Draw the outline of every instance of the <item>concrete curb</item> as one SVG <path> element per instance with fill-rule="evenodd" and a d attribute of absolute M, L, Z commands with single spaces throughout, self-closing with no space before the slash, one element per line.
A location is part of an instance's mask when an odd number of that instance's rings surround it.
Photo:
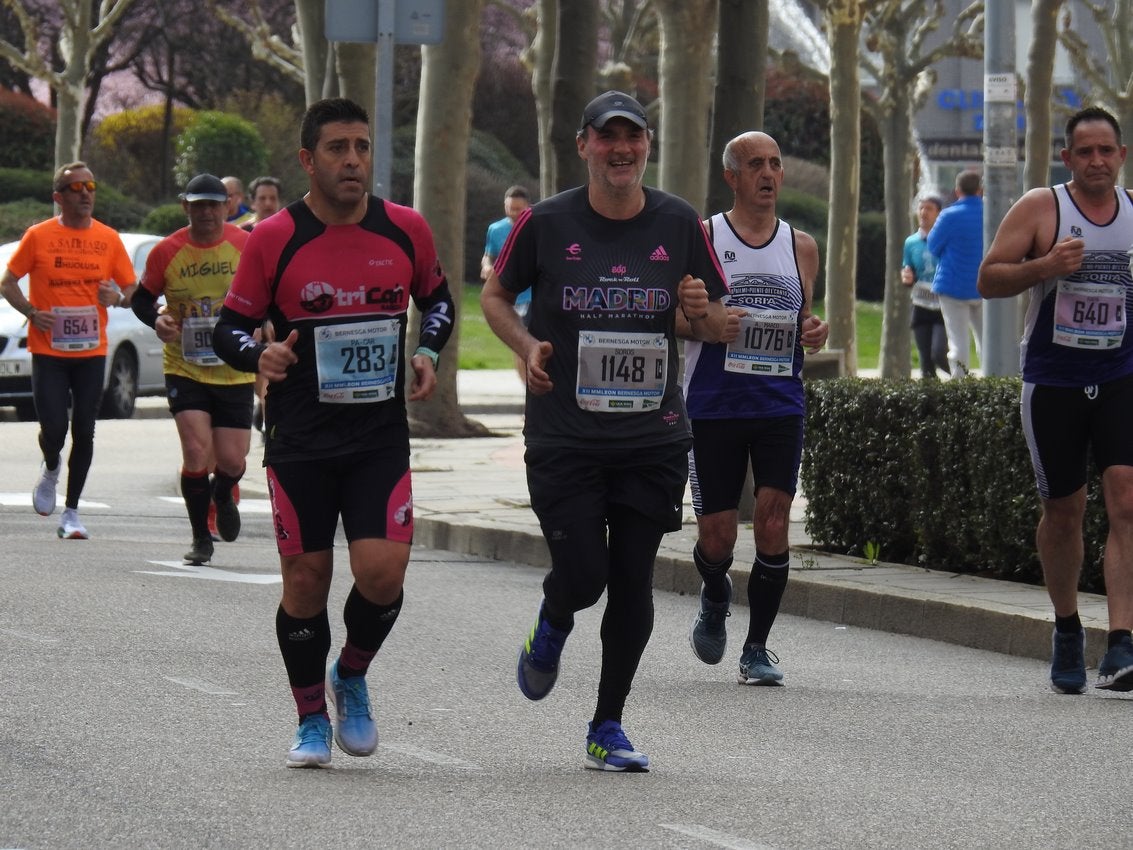
<path fill-rule="evenodd" d="M 797 616 L 918 637 L 1000 653 L 1044 660 L 1050 659 L 1052 622 L 1044 589 L 964 575 L 952 575 L 900 565 L 882 564 L 868 565 L 854 559 L 813 552 L 814 568 L 792 568 L 781 611 Z M 549 569 L 549 557 L 541 534 L 529 530 L 456 522 L 437 517 L 415 517 L 415 545 L 474 555 Z M 656 561 L 654 588 L 697 597 L 701 580 L 691 560 L 661 553 Z M 1087 623 L 1087 659 L 1100 658 L 1106 647 L 1104 623 Z M 732 568 L 735 604 L 745 606 L 749 569 L 738 564 Z M 1104 597 L 1083 595 L 1083 621 L 1087 622 L 1086 605 L 1104 610 Z M 943 581 L 956 584 L 956 592 L 947 595 L 931 589 Z M 999 595 L 1005 600 L 998 603 L 990 598 Z"/>

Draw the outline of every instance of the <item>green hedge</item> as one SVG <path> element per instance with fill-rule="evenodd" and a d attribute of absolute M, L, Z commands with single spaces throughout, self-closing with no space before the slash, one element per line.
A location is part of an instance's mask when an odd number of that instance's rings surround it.
<path fill-rule="evenodd" d="M 52 204 L 52 188 L 53 170 L 12 169 L 0 168 L 0 204 L 13 206 L 0 219 L 3 224 L 3 236 L 10 239 L 19 239 L 26 227 L 54 215 Z M 125 196 L 95 173 L 99 186 L 96 197 L 94 213 L 95 218 L 120 231 L 136 231 L 149 209 L 146 205 Z M 38 215 L 33 221 L 27 221 L 28 214 Z M 12 230 L 17 226 L 20 231 L 13 235 Z M 44 214 L 38 216 L 40 209 Z"/>
<path fill-rule="evenodd" d="M 208 172 L 222 178 L 229 175 L 261 175 L 266 173 L 267 163 L 266 147 L 256 127 L 250 122 L 239 116 L 216 111 L 203 111 L 197 113 L 188 125 L 176 138 L 176 157 L 173 169 L 176 187 L 184 187 L 196 174 Z M 252 178 L 240 177 L 245 181 Z"/>
<path fill-rule="evenodd" d="M 142 221 L 140 228 L 142 232 L 164 236 L 169 235 L 188 224 L 187 216 L 180 203 L 161 205 L 150 211 Z"/>
<path fill-rule="evenodd" d="M 879 560 L 952 572 L 973 573 L 1039 584 L 1043 579 L 1033 540 L 1040 509 L 1019 411 L 1020 379 L 990 378 L 948 382 L 898 382 L 849 378 L 807 382 L 807 440 L 801 471 L 801 487 L 806 496 L 805 527 L 818 548 L 864 556 L 867 546 L 877 547 Z M 1107 525 L 1100 495 L 1100 482 L 1091 465 L 1085 534 L 1086 552 L 1081 588 L 1093 592 L 1104 592 L 1101 561 Z"/>

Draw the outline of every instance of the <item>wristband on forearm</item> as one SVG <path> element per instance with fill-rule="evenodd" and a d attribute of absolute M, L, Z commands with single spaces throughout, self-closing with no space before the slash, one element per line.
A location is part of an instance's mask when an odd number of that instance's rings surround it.
<path fill-rule="evenodd" d="M 418 346 L 414 353 L 414 356 L 421 355 L 427 356 L 432 362 L 434 369 L 437 368 L 439 357 L 439 353 L 425 346 Z"/>

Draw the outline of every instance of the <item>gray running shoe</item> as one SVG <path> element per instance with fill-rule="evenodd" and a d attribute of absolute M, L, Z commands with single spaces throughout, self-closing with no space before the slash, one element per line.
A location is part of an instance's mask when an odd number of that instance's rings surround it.
<path fill-rule="evenodd" d="M 745 648 L 739 663 L 738 681 L 742 684 L 753 685 L 769 685 L 776 686 L 782 684 L 783 674 L 775 665 L 779 663 L 778 657 L 763 646 L 752 646 Z"/>
<path fill-rule="evenodd" d="M 689 635 L 690 645 L 695 656 L 706 664 L 718 664 L 725 654 L 727 640 L 726 627 L 726 620 L 730 613 L 730 603 L 732 592 L 732 581 L 730 576 L 726 576 L 729 600 L 722 602 L 714 602 L 707 599 L 703 582 L 700 594 L 700 609 L 692 624 Z"/>
<path fill-rule="evenodd" d="M 49 516 L 55 511 L 57 503 L 56 489 L 61 469 L 61 462 L 54 471 L 48 470 L 45 463 L 41 461 L 40 475 L 33 489 L 32 494 L 33 507 L 40 516 Z"/>
<path fill-rule="evenodd" d="M 60 525 L 57 530 L 57 534 L 60 539 L 80 539 L 84 540 L 89 539 L 89 534 L 81 522 L 77 509 L 67 508 L 61 514 Z"/>

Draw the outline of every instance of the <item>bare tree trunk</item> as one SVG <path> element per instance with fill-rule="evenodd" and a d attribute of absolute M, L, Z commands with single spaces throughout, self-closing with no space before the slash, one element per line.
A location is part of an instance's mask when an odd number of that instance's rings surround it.
<path fill-rule="evenodd" d="M 555 190 L 559 191 L 586 183 L 587 175 L 585 165 L 578 155 L 575 140 L 579 120 L 586 104 L 597 94 L 594 90 L 597 61 L 597 45 L 598 13 L 597 0 L 559 0 L 556 31 L 556 43 L 553 76 L 552 117 L 550 131 L 555 161 Z"/>
<path fill-rule="evenodd" d="M 718 13 L 716 78 L 708 174 L 707 213 L 729 209 L 734 197 L 722 176 L 722 161 L 723 151 L 728 141 L 745 131 L 763 129 L 763 119 L 770 16 L 768 3 L 745 0 L 720 0 Z"/>
<path fill-rule="evenodd" d="M 1055 51 L 1057 44 L 1057 19 L 1064 0 L 1032 0 L 1032 42 L 1028 51 L 1024 100 L 1026 118 L 1024 190 L 1048 185 L 1051 159 L 1053 70 Z"/>
<path fill-rule="evenodd" d="M 371 131 L 376 134 L 377 130 L 373 123 L 377 119 L 374 114 L 376 101 L 377 83 L 376 76 L 377 66 L 376 43 L 346 43 L 337 43 L 334 50 L 339 91 L 342 97 L 348 98 L 361 105 L 371 114 Z"/>
<path fill-rule="evenodd" d="M 414 189 L 415 206 L 431 225 L 442 266 L 453 276 L 449 280 L 458 316 L 461 308 L 466 184 L 466 158 L 471 129 L 473 91 L 480 64 L 479 22 L 484 0 L 467 0 L 447 5 L 444 42 L 422 47 L 422 70 L 417 125 Z M 456 381 L 459 358 L 459 328 L 458 324 L 443 354 L 438 374 L 438 387 L 430 399 L 409 404 L 411 433 L 417 436 L 476 436 L 488 433 L 486 428 L 466 418 L 459 408 Z M 408 335 L 410 353 L 419 334 L 420 314 L 413 308 Z"/>
<path fill-rule="evenodd" d="M 716 25 L 716 0 L 654 0 L 661 26 L 661 45 L 659 81 L 663 108 L 660 129 L 659 185 L 662 189 L 682 197 L 703 214 L 707 191 L 707 170 L 704 166 L 704 152 L 708 146 L 711 103 L 711 81 L 707 74 L 689 72 L 689 68 L 704 67 L 711 57 Z"/>
<path fill-rule="evenodd" d="M 913 187 L 913 170 L 912 107 L 908 87 L 893 85 L 881 124 L 881 133 L 883 141 L 884 191 L 886 214 L 886 234 L 884 306 L 880 358 L 880 377 L 890 379 L 905 380 L 910 377 L 911 359 L 910 331 L 911 309 L 910 290 L 900 283 L 904 239 L 910 230 Z"/>
<path fill-rule="evenodd" d="M 826 10 L 826 22 L 831 44 L 830 96 L 831 138 L 838 141 L 831 146 L 830 189 L 825 310 L 830 327 L 828 348 L 843 350 L 847 375 L 856 375 L 856 324 L 855 320 L 858 210 L 860 193 L 860 127 L 861 99 L 858 62 L 862 12 L 860 0 L 830 0 Z"/>
<path fill-rule="evenodd" d="M 322 98 L 326 92 L 326 81 L 328 76 L 330 47 L 325 34 L 325 0 L 295 0 L 296 15 L 304 61 L 305 91 L 306 103 L 309 105 Z"/>
<path fill-rule="evenodd" d="M 557 26 L 557 0 L 537 0 L 537 33 L 533 44 L 532 89 L 536 103 L 540 170 L 540 197 L 544 199 L 555 193 L 556 181 L 555 157 L 551 134 L 553 99 L 553 73 Z"/>

